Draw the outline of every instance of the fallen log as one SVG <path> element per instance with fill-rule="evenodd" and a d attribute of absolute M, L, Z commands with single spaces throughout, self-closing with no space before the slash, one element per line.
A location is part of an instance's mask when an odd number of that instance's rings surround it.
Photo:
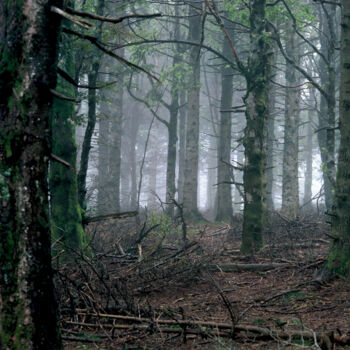
<path fill-rule="evenodd" d="M 138 215 L 138 212 L 136 211 L 128 211 L 130 212 L 125 212 L 110 214 L 93 217 L 85 217 L 83 220 L 83 224 L 88 224 L 93 222 L 97 222 L 112 219 L 121 218 L 132 217 Z"/>

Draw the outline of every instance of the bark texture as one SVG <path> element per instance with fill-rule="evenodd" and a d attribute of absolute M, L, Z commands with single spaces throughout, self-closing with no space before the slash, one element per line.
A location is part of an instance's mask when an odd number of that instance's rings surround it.
<path fill-rule="evenodd" d="M 288 218 L 293 219 L 297 217 L 299 210 L 299 197 L 298 174 L 298 167 L 299 139 L 298 135 L 299 113 L 299 101 L 300 95 L 299 88 L 297 86 L 299 82 L 299 75 L 293 65 L 287 64 L 286 67 L 285 79 L 287 87 L 285 91 L 286 95 L 285 100 L 285 113 L 284 136 L 283 165 L 282 196 L 282 211 Z M 294 62 L 299 62 L 298 45 L 295 32 L 291 25 L 289 25 L 290 29 L 287 30 L 286 43 L 286 52 L 288 56 L 292 58 Z"/>
<path fill-rule="evenodd" d="M 216 220 L 219 221 L 225 220 L 231 222 L 233 213 L 231 186 L 231 170 L 230 166 L 231 162 L 231 144 L 232 114 L 228 110 L 232 108 L 233 96 L 233 71 L 231 67 L 227 67 L 224 65 L 221 72 L 222 85 L 221 92 L 221 108 L 219 134 L 218 147 L 218 175 L 217 198 L 217 207 Z M 230 47 L 226 41 L 223 42 L 223 54 L 227 57 L 233 56 L 231 52 Z M 232 41 L 233 39 L 233 34 L 231 29 L 229 33 Z"/>
<path fill-rule="evenodd" d="M 350 146 L 350 121 L 349 117 L 350 111 L 350 2 L 345 0 L 341 2 L 343 6 L 342 11 L 341 58 L 340 110 L 340 132 L 341 136 L 335 194 L 335 208 L 332 223 L 332 236 L 335 238 L 328 257 L 328 267 L 332 270 L 350 278 Z"/>
<path fill-rule="evenodd" d="M 0 201 L 0 345 L 0 349 L 62 349 L 57 321 L 52 278 L 48 208 L 48 194 L 47 181 L 50 150 L 49 120 L 52 104 L 52 96 L 49 90 L 55 88 L 56 82 L 57 46 L 60 22 L 60 18 L 50 12 L 50 6 L 62 7 L 62 2 L 45 0 L 41 1 L 1 1 L 0 6 L 0 172 L 4 177 L 6 192 L 2 191 Z"/>
<path fill-rule="evenodd" d="M 50 165 L 49 188 L 50 186 L 50 219 L 52 240 L 60 244 L 54 244 L 54 250 L 57 252 L 62 249 L 69 253 L 65 246 L 75 249 L 81 249 L 86 245 L 80 206 L 78 200 L 78 193 L 76 167 L 77 154 L 77 150 L 75 138 L 75 108 L 74 103 L 67 101 L 55 99 L 53 106 L 53 111 L 51 120 L 52 140 L 52 151 L 54 155 L 59 157 L 69 163 L 72 167 L 68 168 L 64 165 L 54 161 Z M 75 76 L 72 44 L 70 39 L 66 39 L 60 49 L 61 55 L 62 68 L 71 76 Z M 63 94 L 75 97 L 75 88 L 69 83 L 60 78 L 57 90 Z M 69 22 L 64 24 L 69 27 Z"/>
<path fill-rule="evenodd" d="M 267 89 L 268 67 L 267 68 L 268 53 L 265 35 L 265 0 L 253 0 L 251 3 L 250 22 L 251 29 L 250 42 L 250 56 L 247 70 L 245 74 L 247 86 L 247 93 L 244 99 L 246 106 L 246 127 L 244 132 L 245 162 L 243 177 L 244 187 L 244 200 L 243 227 L 241 251 L 247 254 L 252 254 L 261 248 L 263 242 L 262 238 L 264 207 L 263 202 L 265 190 L 264 187 L 264 175 L 266 136 L 267 106 L 268 102 Z"/>
<path fill-rule="evenodd" d="M 190 64 L 192 71 L 190 78 L 190 84 L 187 103 L 188 103 L 187 125 L 186 132 L 186 152 L 184 176 L 183 204 L 184 208 L 184 215 L 188 218 L 196 219 L 200 217 L 197 204 L 198 188 L 198 172 L 199 150 L 199 115 L 200 83 L 200 62 L 199 58 L 198 47 L 194 46 L 190 49 Z M 189 2 L 190 7 L 189 12 L 189 40 L 195 42 L 199 42 L 200 38 L 200 34 L 201 10 L 198 3 L 194 1 Z"/>
<path fill-rule="evenodd" d="M 319 122 L 319 130 L 317 134 L 321 156 L 325 195 L 326 208 L 330 212 L 332 209 L 334 193 L 335 177 L 336 170 L 335 165 L 335 128 L 336 114 L 335 110 L 336 106 L 336 49 L 337 41 L 335 29 L 336 6 L 324 4 L 322 7 L 324 11 L 321 11 L 319 15 L 320 23 L 320 40 L 321 48 L 320 50 L 323 55 L 319 60 L 319 68 L 321 83 L 326 92 L 326 96 L 321 95 L 320 99 Z"/>

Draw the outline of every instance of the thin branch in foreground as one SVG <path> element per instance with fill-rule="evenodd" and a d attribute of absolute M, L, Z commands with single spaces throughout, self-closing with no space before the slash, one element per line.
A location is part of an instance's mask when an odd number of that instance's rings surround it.
<path fill-rule="evenodd" d="M 70 13 L 78 16 L 92 19 L 104 22 L 115 23 L 113 24 L 120 23 L 126 19 L 137 18 L 148 18 L 161 17 L 162 15 L 161 13 L 149 14 L 131 14 L 127 15 L 117 18 L 110 18 L 86 12 L 76 10 L 72 8 L 68 7 L 67 6 L 66 11 Z"/>
<path fill-rule="evenodd" d="M 89 89 L 93 90 L 98 89 L 102 89 L 108 87 L 117 83 L 117 81 L 110 82 L 102 85 L 100 86 L 95 86 L 83 85 L 76 83 L 74 79 L 67 73 L 65 71 L 58 67 L 57 69 L 57 73 L 64 79 L 69 83 L 74 86 L 78 88 Z"/>
<path fill-rule="evenodd" d="M 50 157 L 52 160 L 57 162 L 69 168 L 73 168 L 71 164 L 68 162 L 57 156 L 52 153 L 51 152 Z"/>
<path fill-rule="evenodd" d="M 86 29 L 90 29 L 92 26 L 92 24 L 87 21 L 84 20 L 73 16 L 55 6 L 51 6 L 50 11 L 55 13 L 72 22 Z"/>
<path fill-rule="evenodd" d="M 77 99 L 66 96 L 53 89 L 50 89 L 51 94 L 55 97 L 62 100 L 73 102 L 77 102 Z"/>
<path fill-rule="evenodd" d="M 84 40 L 88 40 L 89 41 L 103 52 L 130 67 L 139 70 L 143 72 L 149 76 L 154 79 L 161 85 L 161 81 L 154 75 L 149 72 L 145 69 L 135 64 L 116 54 L 112 51 L 105 48 L 96 37 L 79 33 L 73 30 L 67 28 L 63 28 L 63 32 L 76 36 Z"/>

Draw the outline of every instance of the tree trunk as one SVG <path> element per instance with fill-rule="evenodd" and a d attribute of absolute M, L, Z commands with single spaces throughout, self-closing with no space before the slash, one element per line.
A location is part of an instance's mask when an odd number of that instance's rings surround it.
<path fill-rule="evenodd" d="M 62 100 L 56 99 L 53 105 L 53 113 L 51 119 L 52 141 L 52 151 L 54 155 L 59 157 L 70 164 L 72 168 L 68 168 L 64 165 L 54 161 L 50 163 L 50 174 L 49 178 L 50 198 L 50 223 L 53 242 L 59 242 L 59 245 L 54 245 L 55 252 L 58 252 L 60 248 L 66 251 L 65 245 L 74 249 L 81 249 L 86 246 L 85 235 L 82 224 L 81 210 L 78 200 L 78 192 L 76 170 L 77 150 L 75 138 L 75 125 L 73 124 L 75 119 L 75 108 L 74 103 Z M 61 61 L 66 65 L 62 68 L 71 76 L 75 76 L 72 42 L 69 38 L 63 41 L 63 46 L 61 50 L 63 58 Z M 76 89 L 69 83 L 61 79 L 58 87 L 61 93 L 75 98 Z M 69 22 L 64 24 L 69 26 Z"/>
<path fill-rule="evenodd" d="M 265 27 L 265 0 L 254 0 L 251 2 L 250 23 L 251 28 L 250 43 L 250 53 L 248 70 L 245 73 L 247 88 L 247 93 L 244 99 L 246 106 L 246 127 L 244 131 L 245 163 L 243 176 L 244 186 L 244 202 L 243 227 L 241 251 L 247 254 L 252 254 L 260 249 L 263 243 L 262 235 L 263 229 L 263 218 L 264 212 L 263 201 L 265 191 L 263 187 L 263 182 L 265 159 L 265 148 L 268 96 L 267 92 L 268 76 L 268 69 L 267 65 L 268 55 Z"/>
<path fill-rule="evenodd" d="M 95 128 L 96 120 L 96 89 L 89 89 L 88 94 L 88 120 L 83 142 L 80 163 L 80 169 L 78 175 L 78 195 L 79 203 L 82 209 L 86 210 L 87 205 L 86 200 L 86 194 L 87 190 L 86 186 L 86 182 L 91 144 L 92 136 Z M 100 66 L 100 60 L 102 56 L 99 50 L 95 48 L 93 61 L 90 72 L 88 75 L 88 85 L 94 87 L 97 83 L 98 74 Z M 104 7 L 104 0 L 98 0 L 97 4 L 96 13 L 99 15 L 103 15 Z M 100 38 L 102 34 L 102 27 L 103 21 L 98 24 L 98 29 L 97 38 Z"/>
<path fill-rule="evenodd" d="M 198 210 L 197 198 L 198 196 L 198 172 L 199 150 L 199 112 L 200 106 L 199 102 L 200 96 L 200 59 L 197 45 L 190 48 L 190 64 L 192 71 L 190 79 L 190 85 L 187 104 L 188 104 L 187 124 L 186 133 L 186 152 L 184 178 L 184 191 L 183 195 L 184 215 L 188 218 L 193 219 L 197 219 L 201 216 Z M 198 3 L 191 1 L 189 11 L 189 40 L 195 42 L 199 42 L 200 38 L 200 27 L 201 17 L 199 12 Z"/>
<path fill-rule="evenodd" d="M 271 81 L 276 79 L 276 75 L 277 71 L 275 67 L 277 62 L 277 49 L 275 45 L 273 48 L 273 53 L 269 57 L 270 74 L 268 87 L 269 97 L 267 135 L 267 145 L 266 168 L 266 180 L 267 184 L 266 193 L 266 207 L 269 216 L 269 213 L 274 210 L 273 192 L 274 178 L 274 154 L 275 132 L 276 102 L 276 96 L 277 90 L 275 84 Z"/>
<path fill-rule="evenodd" d="M 110 173 L 109 169 L 110 149 L 109 149 L 111 117 L 109 111 L 109 105 L 108 96 L 103 92 L 101 92 L 102 98 L 100 104 L 99 128 L 98 141 L 98 184 L 97 205 L 97 209 L 98 215 L 109 214 L 111 205 L 109 195 L 110 191 L 109 184 L 109 177 Z"/>
<path fill-rule="evenodd" d="M 111 212 L 116 213 L 120 211 L 120 196 L 121 174 L 121 153 L 122 131 L 123 107 L 123 77 L 120 77 L 119 86 L 115 90 L 113 94 L 114 106 L 113 111 L 110 112 L 111 118 L 111 150 L 109 154 L 109 177 L 110 181 L 109 183 L 110 203 L 109 203 Z"/>
<path fill-rule="evenodd" d="M 232 108 L 233 94 L 233 71 L 231 67 L 227 67 L 224 65 L 221 71 L 222 82 L 221 95 L 221 106 L 219 135 L 218 146 L 218 167 L 217 206 L 216 221 L 231 221 L 233 213 L 231 187 L 231 170 L 230 166 L 231 162 L 231 143 L 232 115 L 228 110 Z M 231 52 L 230 47 L 224 39 L 223 46 L 223 54 L 227 57 L 233 56 Z M 229 32 L 232 41 L 233 38 L 232 29 Z"/>
<path fill-rule="evenodd" d="M 151 211 L 155 211 L 158 206 L 156 194 L 157 194 L 157 179 L 158 157 L 158 146 L 159 148 L 158 139 L 158 129 L 154 123 L 150 133 L 150 137 L 148 149 L 148 189 L 147 206 Z"/>
<path fill-rule="evenodd" d="M 239 190 L 239 189 L 238 185 L 235 185 L 234 200 L 234 212 L 238 214 L 241 210 L 242 203 L 243 199 Z M 243 164 L 244 158 L 244 152 L 243 147 L 239 147 L 236 151 L 236 155 L 238 166 L 241 166 L 238 164 Z M 242 176 L 242 172 L 240 171 L 235 173 L 235 180 L 238 184 L 243 182 Z M 242 186 L 240 189 L 243 190 Z"/>
<path fill-rule="evenodd" d="M 89 159 L 89 156 L 91 148 L 91 142 L 93 133 L 95 128 L 96 120 L 96 90 L 91 88 L 88 92 L 88 120 L 83 142 L 81 156 L 80 165 L 80 169 L 78 175 L 78 195 L 79 203 L 82 209 L 85 210 L 87 206 L 86 201 L 86 182 Z M 88 75 L 88 82 L 89 86 L 96 86 L 99 67 L 101 65 L 97 61 L 93 63 L 91 72 Z"/>
<path fill-rule="evenodd" d="M 309 211 L 312 207 L 311 199 L 312 197 L 312 187 L 313 167 L 312 169 L 313 163 L 313 135 L 314 131 L 312 125 L 312 111 L 308 110 L 308 122 L 306 140 L 305 158 L 306 162 L 305 180 L 304 185 L 304 194 L 303 203 L 305 211 Z"/>
<path fill-rule="evenodd" d="M 48 160 L 51 152 L 50 145 L 49 119 L 52 105 L 52 96 L 49 90 L 55 88 L 56 80 L 57 50 L 60 18 L 50 11 L 51 6 L 63 6 L 59 0 L 0 2 L 0 172 L 5 182 L 0 191 L 0 316 L 0 349 L 62 349 L 58 325 L 53 288 L 51 262 L 48 193 L 47 183 L 48 169 Z"/>
<path fill-rule="evenodd" d="M 285 100 L 285 112 L 284 135 L 283 166 L 282 191 L 282 211 L 288 218 L 293 219 L 298 216 L 299 208 L 298 164 L 299 142 L 298 132 L 299 116 L 299 101 L 300 95 L 299 88 L 295 87 L 299 84 L 299 75 L 294 67 L 287 63 L 286 67 L 285 80 L 287 87 L 285 90 L 286 95 Z M 290 23 L 287 33 L 286 46 L 286 54 L 296 62 L 299 60 L 298 49 L 298 42 L 296 39 L 296 34 Z"/>
<path fill-rule="evenodd" d="M 341 43 L 341 64 L 340 103 L 340 133 L 341 137 L 339 153 L 338 166 L 335 191 L 335 209 L 332 218 L 332 236 L 335 238 L 331 247 L 328 259 L 328 267 L 332 270 L 345 276 L 350 278 L 350 121 L 349 117 L 350 111 L 350 5 L 349 1 L 342 0 L 342 6 Z"/>
<path fill-rule="evenodd" d="M 325 4 L 323 7 L 328 14 L 320 13 L 320 37 L 321 51 L 326 59 L 320 58 L 319 67 L 321 83 L 327 94 L 327 98 L 323 95 L 321 95 L 319 118 L 319 125 L 318 138 L 321 155 L 326 205 L 327 211 L 331 212 L 333 203 L 335 175 L 336 171 L 335 166 L 335 132 L 334 130 L 336 117 L 335 113 L 336 101 L 336 84 L 335 63 L 336 59 L 335 54 L 335 45 L 336 41 L 335 26 L 334 22 L 336 13 L 335 5 L 329 5 Z"/>
<path fill-rule="evenodd" d="M 176 154 L 177 135 L 177 131 L 179 107 L 179 87 L 181 86 L 182 74 L 179 72 L 181 60 L 182 61 L 180 54 L 179 46 L 177 43 L 173 58 L 173 69 L 171 91 L 170 90 L 171 102 L 169 108 L 170 115 L 168 127 L 168 144 L 167 161 L 166 184 L 166 202 L 168 203 L 166 212 L 170 217 L 174 217 L 174 205 L 172 200 L 175 199 L 176 189 Z M 180 40 L 180 25 L 179 18 L 176 18 L 174 25 L 174 36 L 176 40 Z M 176 7 L 176 13 L 178 16 L 178 7 Z"/>
<path fill-rule="evenodd" d="M 179 161 L 178 170 L 178 203 L 183 204 L 183 192 L 184 182 L 185 174 L 184 176 L 185 163 L 186 141 L 186 137 L 187 115 L 185 106 L 186 100 L 186 95 L 184 90 L 182 90 L 180 95 L 180 99 L 179 120 L 179 140 L 178 157 Z"/>
<path fill-rule="evenodd" d="M 177 132 L 177 128 L 178 106 L 178 98 L 179 97 L 175 96 L 172 98 L 172 102 L 170 110 L 170 117 L 168 131 L 168 144 L 167 161 L 166 184 L 166 202 L 172 204 L 168 204 L 166 212 L 171 218 L 174 214 L 174 205 L 171 201 L 175 198 L 176 188 L 175 184 L 176 166 L 176 154 Z"/>

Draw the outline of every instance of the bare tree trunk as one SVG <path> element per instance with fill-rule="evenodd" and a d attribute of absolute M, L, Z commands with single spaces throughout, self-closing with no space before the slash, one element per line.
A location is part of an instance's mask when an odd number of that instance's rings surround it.
<path fill-rule="evenodd" d="M 123 79 L 121 76 L 120 80 L 119 85 L 115 90 L 113 100 L 114 98 L 114 106 L 115 106 L 111 112 L 111 150 L 109 154 L 109 172 L 110 170 L 109 178 L 110 203 L 111 211 L 115 213 L 120 211 L 120 201 L 121 171 L 121 153 L 122 131 L 123 107 Z"/>
<path fill-rule="evenodd" d="M 228 111 L 232 108 L 233 94 L 233 71 L 231 67 L 227 67 L 224 65 L 221 72 L 222 79 L 221 98 L 221 106 L 220 123 L 218 145 L 218 176 L 217 199 L 217 206 L 216 221 L 231 221 L 233 213 L 231 187 L 231 170 L 230 166 L 231 162 L 231 144 L 232 114 Z M 223 53 L 227 58 L 232 54 L 229 46 L 225 40 L 223 43 Z M 232 41 L 233 38 L 232 29 L 229 32 Z"/>
<path fill-rule="evenodd" d="M 200 61 L 198 51 L 198 47 L 194 46 L 190 49 L 190 65 L 192 69 L 190 80 L 190 87 L 188 95 L 188 111 L 187 118 L 186 141 L 186 152 L 184 178 L 183 204 L 184 206 L 184 215 L 189 218 L 196 219 L 200 217 L 197 201 L 198 191 L 198 172 L 199 150 L 199 110 L 200 106 L 199 102 L 200 96 Z M 191 1 L 189 11 L 189 39 L 195 42 L 199 42 L 200 38 L 200 26 L 201 18 L 197 2 Z"/>
<path fill-rule="evenodd" d="M 326 13 L 320 12 L 319 18 L 320 20 L 320 37 L 321 51 L 325 58 L 320 56 L 319 67 L 321 83 L 324 87 L 327 94 L 327 98 L 321 94 L 319 117 L 319 125 L 318 138 L 321 156 L 325 194 L 326 207 L 329 212 L 332 210 L 335 176 L 336 171 L 335 166 L 335 125 L 336 115 L 335 111 L 336 105 L 336 71 L 335 66 L 336 58 L 335 54 L 336 42 L 335 24 L 336 10 L 336 6 L 324 4 L 322 7 Z"/>
<path fill-rule="evenodd" d="M 93 133 L 95 128 L 96 120 L 96 90 L 92 89 L 89 89 L 88 94 L 88 120 L 83 142 L 81 156 L 80 165 L 80 169 L 78 175 L 78 193 L 79 203 L 82 209 L 86 210 L 86 183 L 87 173 L 89 161 L 89 156 L 91 148 L 91 142 Z M 96 86 L 99 67 L 100 65 L 98 61 L 93 63 L 91 72 L 88 75 L 88 82 L 89 86 Z"/>
<path fill-rule="evenodd" d="M 89 89 L 88 94 L 88 120 L 83 142 L 80 163 L 80 167 L 78 175 L 78 195 L 79 203 L 82 209 L 85 210 L 87 205 L 86 200 L 86 194 L 87 190 L 86 186 L 86 182 L 91 144 L 92 136 L 95 128 L 96 120 L 96 89 Z M 94 57 L 90 72 L 88 75 L 88 82 L 89 86 L 96 86 L 100 64 L 101 54 L 99 50 L 95 48 L 94 53 Z M 103 15 L 104 5 L 104 0 L 98 0 L 97 5 L 96 13 L 99 15 Z M 97 38 L 101 37 L 102 33 L 102 22 L 98 24 L 98 31 Z"/>
<path fill-rule="evenodd" d="M 299 88 L 297 86 L 299 82 L 299 75 L 294 67 L 288 64 L 286 66 L 285 80 L 288 87 L 286 88 L 285 109 L 284 138 L 283 165 L 282 203 L 282 211 L 287 217 L 293 219 L 297 217 L 299 212 L 299 196 L 298 173 L 298 167 L 299 163 L 298 159 L 299 147 L 298 127 L 299 123 L 299 101 L 300 95 Z M 289 57 L 292 57 L 295 62 L 298 62 L 299 58 L 298 49 L 298 42 L 296 38 L 296 34 L 294 28 L 290 25 L 288 30 L 286 44 L 286 52 Z"/>
<path fill-rule="evenodd" d="M 271 81 L 276 79 L 275 75 L 277 70 L 275 68 L 277 60 L 277 50 L 276 46 L 272 46 L 274 51 L 269 57 L 270 72 L 269 83 L 268 92 L 269 90 L 269 98 L 267 134 L 267 145 L 266 168 L 266 180 L 267 184 L 266 193 L 266 208 L 268 213 L 274 210 L 273 192 L 274 178 L 274 154 L 275 132 L 276 102 L 276 94 L 277 90 L 275 84 Z"/>
<path fill-rule="evenodd" d="M 180 95 L 180 99 L 179 120 L 179 141 L 178 156 L 179 162 L 178 171 L 178 202 L 183 204 L 183 195 L 184 177 L 185 177 L 184 173 L 185 163 L 186 135 L 187 115 L 185 106 L 186 99 L 186 95 L 183 89 Z"/>
<path fill-rule="evenodd" d="M 0 187 L 0 316 L 0 349 L 24 349 L 28 350 L 41 349 L 62 349 L 53 290 L 51 262 L 48 193 L 47 183 L 48 171 L 48 162 L 50 155 L 50 126 L 49 122 L 52 104 L 52 95 L 50 90 L 55 89 L 58 39 L 60 22 L 60 17 L 50 11 L 51 6 L 62 7 L 62 2 L 58 1 L 44 0 L 40 1 L 22 1 L 0 2 L 0 175 L 3 183 Z"/>
<path fill-rule="evenodd" d="M 110 205 L 109 194 L 110 189 L 109 188 L 109 153 L 110 119 L 110 115 L 108 112 L 108 105 L 107 96 L 104 94 L 100 103 L 99 131 L 98 138 L 98 183 L 97 206 L 98 215 L 109 214 Z"/>
<path fill-rule="evenodd" d="M 157 196 L 156 198 L 157 190 L 157 179 L 158 157 L 158 136 L 157 138 L 158 130 L 154 123 L 150 133 L 150 138 L 148 156 L 148 190 L 147 205 L 150 210 L 156 210 L 157 206 Z"/>
<path fill-rule="evenodd" d="M 306 140 L 306 147 L 305 151 L 306 155 L 305 154 L 306 164 L 305 178 L 304 187 L 304 197 L 303 199 L 304 209 L 308 211 L 312 206 L 311 200 L 312 196 L 312 192 L 313 168 L 312 169 L 313 161 L 313 135 L 314 131 L 312 125 L 312 113 L 310 109 L 308 112 L 308 122 Z"/>

